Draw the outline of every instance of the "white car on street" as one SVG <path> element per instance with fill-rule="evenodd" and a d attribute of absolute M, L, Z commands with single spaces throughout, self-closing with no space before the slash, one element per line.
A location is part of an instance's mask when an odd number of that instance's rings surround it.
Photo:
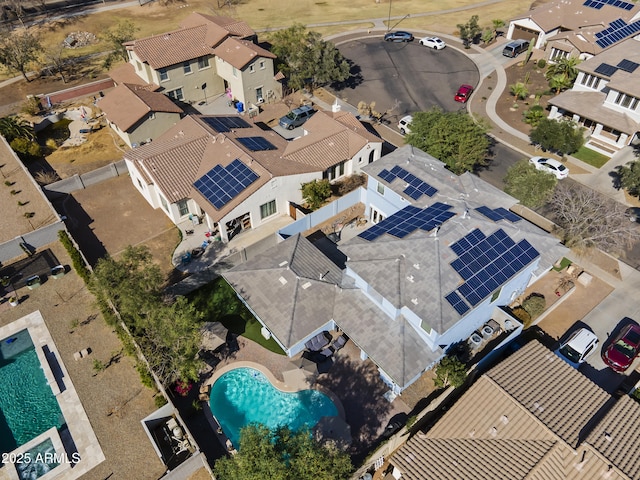
<path fill-rule="evenodd" d="M 438 50 L 444 49 L 446 45 L 444 41 L 437 37 L 425 37 L 421 39 L 420 38 L 419 43 L 422 45 L 433 49 Z"/>
<path fill-rule="evenodd" d="M 410 126 L 410 125 L 412 121 L 412 115 L 408 115 L 399 120 L 398 127 L 399 131 L 403 135 L 410 133 L 411 133 Z"/>
<path fill-rule="evenodd" d="M 536 169 L 555 175 L 558 180 L 560 180 L 568 177 L 569 171 L 567 167 L 557 160 L 538 156 L 530 158 L 529 162 L 534 165 Z"/>

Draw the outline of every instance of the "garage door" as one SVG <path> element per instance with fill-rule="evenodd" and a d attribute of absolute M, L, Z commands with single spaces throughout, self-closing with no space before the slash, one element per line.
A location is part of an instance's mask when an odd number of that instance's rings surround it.
<path fill-rule="evenodd" d="M 512 35 L 512 39 L 521 39 L 529 41 L 533 38 L 535 38 L 534 45 L 537 41 L 539 32 L 534 30 L 523 27 L 516 25 L 514 28 Z"/>

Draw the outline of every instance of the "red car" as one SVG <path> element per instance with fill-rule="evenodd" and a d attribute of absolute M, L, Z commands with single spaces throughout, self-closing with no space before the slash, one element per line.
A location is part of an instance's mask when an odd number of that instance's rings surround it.
<path fill-rule="evenodd" d="M 631 324 L 624 327 L 602 354 L 602 358 L 605 363 L 616 372 L 624 372 L 633 362 L 636 357 L 640 352 L 640 326 Z"/>
<path fill-rule="evenodd" d="M 454 97 L 455 101 L 462 103 L 466 103 L 471 95 L 473 91 L 474 88 L 471 86 L 466 84 L 462 84 L 464 85 L 461 85 Z"/>

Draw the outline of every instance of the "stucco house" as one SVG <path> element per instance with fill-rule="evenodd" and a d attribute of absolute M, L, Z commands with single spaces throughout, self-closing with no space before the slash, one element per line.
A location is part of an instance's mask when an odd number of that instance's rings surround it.
<path fill-rule="evenodd" d="M 257 35 L 246 23 L 227 17 L 193 13 L 182 21 L 178 30 L 131 41 L 125 44 L 129 57 L 129 68 L 143 83 L 157 85 L 164 94 L 175 100 L 193 103 L 205 102 L 217 95 L 227 94 L 229 99 L 241 102 L 248 108 L 250 104 L 256 104 L 281 98 L 282 94 L 281 84 L 275 79 L 274 64 L 275 55 L 256 44 Z"/>
<path fill-rule="evenodd" d="M 593 56 L 615 43 L 635 35 L 640 31 L 640 5 L 624 1 L 612 0 L 559 0 L 545 3 L 511 20 L 507 33 L 508 39 L 524 39 L 530 41 L 534 38 L 535 48 L 547 50 L 546 58 L 551 61 L 568 56 L 576 56 L 583 59 Z"/>
<path fill-rule="evenodd" d="M 383 141 L 373 135 L 350 113 L 337 111 L 332 113 L 317 112 L 304 126 L 304 135 L 291 141 L 286 140 L 274 131 L 253 123 L 241 115 L 223 116 L 187 116 L 150 144 L 129 151 L 124 156 L 134 185 L 154 208 L 161 208 L 176 225 L 196 217 L 202 219 L 213 234 L 226 242 L 241 231 L 257 227 L 279 216 L 289 214 L 289 204 L 302 204 L 301 184 L 323 178 L 337 180 L 360 171 L 367 163 L 380 159 Z"/>
<path fill-rule="evenodd" d="M 385 480 L 456 480 L 461 479 L 522 480 L 529 479 L 552 480 L 558 479 L 577 480 L 607 479 L 628 480 L 640 478 L 640 404 L 628 396 L 612 397 L 577 370 L 570 366 L 537 341 L 532 341 L 480 377 L 428 431 L 415 434 L 390 457 L 391 469 L 381 477 Z"/>
<path fill-rule="evenodd" d="M 545 274 L 567 250 L 555 238 L 508 210 L 516 200 L 469 173 L 457 176 L 446 170 L 443 163 L 421 151 L 405 146 L 364 167 L 369 179 L 361 199 L 371 226 L 354 237 L 338 241 L 337 249 L 325 250 L 322 242 L 313 244 L 300 234 L 309 226 L 302 223 L 297 232 L 287 227 L 284 241 L 266 253 L 223 273 L 224 277 L 261 323 L 265 334 L 274 338 L 290 357 L 305 349 L 305 343 L 324 330 L 341 329 L 359 348 L 363 359 L 370 358 L 377 366 L 381 376 L 394 394 L 400 393 L 436 363 L 451 344 L 466 340 L 487 325 L 517 335 L 519 322 L 499 308 L 512 302 L 535 279 Z"/>
<path fill-rule="evenodd" d="M 608 48 L 597 55 L 580 63 L 577 67 L 579 73 L 571 90 L 563 92 L 549 100 L 551 107 L 549 118 L 564 118 L 571 119 L 588 130 L 587 146 L 609 156 L 638 139 L 640 128 L 640 56 L 640 39 L 630 38 Z"/>
<path fill-rule="evenodd" d="M 161 93 L 153 91 L 146 86 L 123 83 L 111 90 L 100 100 L 99 107 L 104 113 L 109 125 L 123 140 L 130 147 L 136 147 L 152 141 L 180 120 L 184 115 L 183 109 L 166 96 Z"/>

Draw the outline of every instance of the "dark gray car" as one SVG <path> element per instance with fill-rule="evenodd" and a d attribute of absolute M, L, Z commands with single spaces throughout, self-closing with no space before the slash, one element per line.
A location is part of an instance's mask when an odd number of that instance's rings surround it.
<path fill-rule="evenodd" d="M 286 115 L 280 118 L 279 125 L 283 128 L 291 130 L 304 124 L 316 111 L 310 106 L 305 105 L 291 111 Z"/>

